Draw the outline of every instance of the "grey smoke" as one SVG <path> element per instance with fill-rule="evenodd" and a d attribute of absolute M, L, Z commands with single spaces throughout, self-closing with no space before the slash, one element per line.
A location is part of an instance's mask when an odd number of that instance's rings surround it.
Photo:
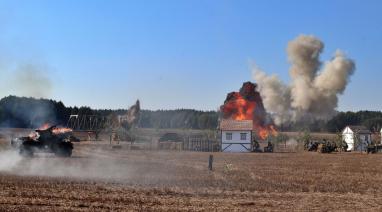
<path fill-rule="evenodd" d="M 45 98 L 49 98 L 51 94 L 53 86 L 51 79 L 51 73 L 49 68 L 44 65 L 36 63 L 26 63 L 14 62 L 10 59 L 1 61 L 5 56 L 0 55 L 0 81 L 0 99 L 9 95 L 23 97 Z M 33 107 L 25 108 L 22 104 L 16 105 L 11 103 L 3 106 L 3 110 L 12 117 L 17 117 L 20 120 L 31 120 L 30 125 L 24 127 L 38 127 L 47 122 L 55 120 L 55 111 L 50 103 L 33 104 Z M 12 121 L 18 121 L 14 118 L 10 118 L 0 123 L 2 127 L 12 126 Z M 17 111 L 16 108 L 23 108 Z"/>
<path fill-rule="evenodd" d="M 18 67 L 15 72 L 11 79 L 13 96 L 14 95 L 33 97 L 47 97 L 50 95 L 52 88 L 52 84 L 47 72 L 44 67 L 39 66 L 31 64 L 23 64 Z"/>
<path fill-rule="evenodd" d="M 332 59 L 324 63 L 322 69 L 319 57 L 325 45 L 316 37 L 309 35 L 301 35 L 288 43 L 287 52 L 289 61 L 291 65 L 289 72 L 291 79 L 289 86 L 285 84 L 275 75 L 268 75 L 257 67 L 254 67 L 253 72 L 254 78 L 258 84 L 260 93 L 263 99 L 265 108 L 272 113 L 276 124 L 286 123 L 292 121 L 310 121 L 318 119 L 327 119 L 333 116 L 338 103 L 338 95 L 343 93 L 355 69 L 355 63 L 339 50 L 336 51 Z"/>
<path fill-rule="evenodd" d="M 278 124 L 282 123 L 286 120 L 289 120 L 291 117 L 289 112 L 290 106 L 290 88 L 282 83 L 279 78 L 275 75 L 268 76 L 262 71 L 258 67 L 254 67 L 254 76 L 258 84 L 260 90 L 260 94 L 262 97 L 264 106 L 267 110 L 272 112 L 275 123 Z"/>
<path fill-rule="evenodd" d="M 40 64 L 24 63 L 12 62 L 12 60 L 7 61 L 2 61 L 0 65 L 0 97 L 11 95 L 40 98 L 44 97 L 45 98 L 49 97 L 51 94 L 53 86 L 52 81 L 50 75 L 50 71 L 48 67 Z"/>

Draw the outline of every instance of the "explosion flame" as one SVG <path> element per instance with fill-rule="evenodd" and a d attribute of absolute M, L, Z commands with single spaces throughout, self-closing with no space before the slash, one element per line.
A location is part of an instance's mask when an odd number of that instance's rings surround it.
<path fill-rule="evenodd" d="M 249 82 L 245 82 L 239 92 L 232 92 L 228 94 L 226 99 L 224 103 L 220 109 L 222 113 L 224 119 L 243 120 L 253 120 L 253 129 L 261 139 L 265 139 L 271 135 L 277 135 L 277 131 L 272 123 L 268 123 L 266 111 L 263 105 L 262 99 L 260 95 L 256 90 L 257 84 Z"/>
<path fill-rule="evenodd" d="M 55 126 L 52 130 L 52 133 L 55 134 L 62 134 L 64 133 L 70 132 L 74 131 L 70 128 L 63 127 L 59 127 Z M 42 125 L 39 129 L 40 130 L 45 130 L 51 127 L 52 125 L 48 123 L 46 123 Z"/>
<path fill-rule="evenodd" d="M 58 134 L 62 134 L 74 131 L 70 128 L 62 127 L 55 127 L 52 129 L 52 133 L 56 135 Z M 39 126 L 38 130 L 46 130 L 51 127 L 54 126 L 48 123 L 46 123 L 44 124 L 40 127 Z M 28 136 L 33 139 L 38 138 L 38 136 L 39 136 L 37 132 L 31 132 Z"/>

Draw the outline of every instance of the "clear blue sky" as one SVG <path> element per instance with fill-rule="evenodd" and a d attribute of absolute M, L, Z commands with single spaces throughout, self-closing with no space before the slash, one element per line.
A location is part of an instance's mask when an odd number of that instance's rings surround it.
<path fill-rule="evenodd" d="M 341 0 L 291 1 L 221 0 L 217 1 L 199 0 L 114 1 L 76 0 L 24 1 L 10 0 L 0 2 L 0 59 L 44 64 L 49 67 L 49 74 L 54 84 L 51 98 L 61 100 L 67 105 L 86 105 L 96 108 L 125 108 L 132 104 L 139 98 L 144 109 L 154 109 L 192 108 L 206 110 L 215 110 L 224 100 L 227 93 L 238 89 L 244 81 L 252 80 L 250 66 L 250 61 L 254 61 L 268 73 L 276 73 L 285 81 L 289 81 L 287 57 L 285 50 L 288 41 L 301 34 L 314 34 L 326 43 L 322 60 L 328 60 L 337 48 L 344 50 L 356 63 L 357 68 L 345 93 L 340 97 L 339 110 L 381 110 L 382 100 L 380 93 L 382 86 L 382 1 Z"/>

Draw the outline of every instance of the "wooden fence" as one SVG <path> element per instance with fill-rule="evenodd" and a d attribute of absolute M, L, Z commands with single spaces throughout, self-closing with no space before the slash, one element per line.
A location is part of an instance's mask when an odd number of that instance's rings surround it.
<path fill-rule="evenodd" d="M 220 143 L 216 140 L 200 137 L 187 137 L 183 142 L 183 150 L 187 151 L 191 151 L 210 152 L 215 152 L 220 151 Z"/>
<path fill-rule="evenodd" d="M 184 137 L 183 141 L 178 142 L 170 141 L 160 142 L 156 145 L 158 149 L 165 150 L 169 150 L 188 151 L 211 152 L 215 152 L 220 151 L 220 143 L 217 141 L 219 140 L 209 139 L 205 137 L 197 136 L 190 137 L 192 136 L 186 136 L 188 137 Z"/>

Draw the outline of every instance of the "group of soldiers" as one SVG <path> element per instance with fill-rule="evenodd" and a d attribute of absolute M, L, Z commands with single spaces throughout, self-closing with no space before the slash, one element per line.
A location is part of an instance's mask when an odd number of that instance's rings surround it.
<path fill-rule="evenodd" d="M 258 141 L 256 140 L 254 140 L 253 143 L 253 152 L 269 152 L 273 152 L 273 145 L 269 140 L 267 145 L 268 146 L 264 147 L 264 151 L 260 148 L 260 145 Z"/>
<path fill-rule="evenodd" d="M 322 153 L 341 152 L 347 152 L 348 150 L 348 144 L 343 140 L 338 144 L 335 142 L 324 139 L 320 141 L 306 140 L 304 144 L 304 149 L 308 151 L 318 152 Z M 273 144 L 269 141 L 268 140 L 268 145 L 263 148 L 265 149 L 262 150 L 258 141 L 254 139 L 253 144 L 253 152 L 273 152 L 274 148 Z M 367 153 L 371 153 L 382 152 L 382 145 L 370 145 L 366 148 Z"/>
<path fill-rule="evenodd" d="M 323 153 L 340 152 L 346 152 L 348 148 L 347 142 L 343 141 L 341 143 L 339 147 L 335 142 L 326 140 L 326 139 L 321 140 L 323 141 L 309 141 L 305 142 L 304 147 L 304 149 L 310 151 L 314 151 L 318 152 Z"/>

